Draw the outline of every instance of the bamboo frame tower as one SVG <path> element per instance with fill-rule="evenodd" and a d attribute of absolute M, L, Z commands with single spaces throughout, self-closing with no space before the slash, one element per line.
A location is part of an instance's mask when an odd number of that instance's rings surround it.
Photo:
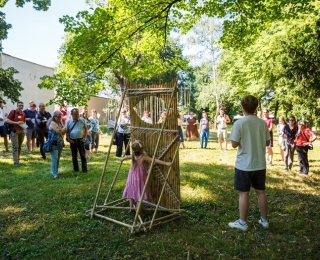
<path fill-rule="evenodd" d="M 152 158 L 152 162 L 147 165 L 147 179 L 141 195 L 142 199 L 148 185 L 151 189 L 152 197 L 152 201 L 142 201 L 136 204 L 134 208 L 130 208 L 127 198 L 112 198 L 112 194 L 117 182 L 122 163 L 123 162 L 119 162 L 119 166 L 110 185 L 109 190 L 102 205 L 98 205 L 110 155 L 112 140 L 116 134 L 117 122 L 114 131 L 109 148 L 92 209 L 88 211 L 91 217 L 98 217 L 129 228 L 132 233 L 137 231 L 150 229 L 154 226 L 171 221 L 179 217 L 182 211 L 180 208 L 181 203 L 180 196 L 179 144 L 179 138 L 177 122 L 177 82 L 175 79 L 173 82 L 162 85 L 153 85 L 142 88 L 130 82 L 126 82 L 126 87 L 123 93 L 117 119 L 119 118 L 121 107 L 126 96 L 129 100 L 130 112 L 130 132 L 131 136 L 128 148 L 132 141 L 139 140 L 143 143 L 145 152 Z M 140 120 L 144 110 L 149 110 L 153 121 L 152 125 Z M 172 161 L 172 166 L 168 167 L 161 165 L 154 164 L 154 159 L 160 159 L 166 161 Z M 129 210 L 134 210 L 135 214 L 128 218 L 118 218 Z M 162 111 L 166 111 L 167 115 L 163 123 L 158 123 L 159 116 Z"/>

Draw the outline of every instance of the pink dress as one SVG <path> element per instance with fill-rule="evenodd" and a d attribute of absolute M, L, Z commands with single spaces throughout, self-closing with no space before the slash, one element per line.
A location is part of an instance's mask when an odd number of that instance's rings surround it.
<path fill-rule="evenodd" d="M 136 158 L 136 162 L 135 169 L 133 165 L 132 164 L 129 171 L 127 180 L 125 188 L 123 192 L 123 197 L 130 199 L 132 199 L 135 201 L 139 201 L 141 200 L 141 196 L 146 180 L 146 171 L 144 166 L 141 161 L 141 158 L 137 159 Z M 150 189 L 148 186 L 144 195 L 143 200 L 149 200 L 152 198 Z"/>

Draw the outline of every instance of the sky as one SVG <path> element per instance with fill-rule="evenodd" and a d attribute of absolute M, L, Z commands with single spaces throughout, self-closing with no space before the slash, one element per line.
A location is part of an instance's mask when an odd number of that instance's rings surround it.
<path fill-rule="evenodd" d="M 12 25 L 12 27 L 8 32 L 8 38 L 2 42 L 3 46 L 3 52 L 12 56 L 38 64 L 50 67 L 55 67 L 58 62 L 58 50 L 64 41 L 64 26 L 58 22 L 63 15 L 75 16 L 79 11 L 88 10 L 90 7 L 85 2 L 85 0 L 52 0 L 51 5 L 48 11 L 37 11 L 33 8 L 31 3 L 27 3 L 23 8 L 17 8 L 14 4 L 16 0 L 10 0 L 4 8 L 0 8 L 0 11 L 6 14 L 6 22 Z"/>

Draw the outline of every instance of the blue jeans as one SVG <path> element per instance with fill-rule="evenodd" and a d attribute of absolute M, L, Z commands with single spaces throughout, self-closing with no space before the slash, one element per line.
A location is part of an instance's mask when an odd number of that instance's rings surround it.
<path fill-rule="evenodd" d="M 200 142 L 201 148 L 206 148 L 207 146 L 208 141 L 209 137 L 209 129 L 202 129 L 200 133 Z"/>
<path fill-rule="evenodd" d="M 61 149 L 53 150 L 50 152 L 51 156 L 51 172 L 53 176 L 56 176 L 58 173 L 59 164 L 60 158 L 62 151 L 62 147 Z"/>

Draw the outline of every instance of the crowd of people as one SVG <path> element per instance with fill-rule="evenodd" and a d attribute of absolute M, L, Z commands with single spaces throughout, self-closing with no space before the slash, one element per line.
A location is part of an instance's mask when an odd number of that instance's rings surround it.
<path fill-rule="evenodd" d="M 54 178 L 59 178 L 59 164 L 61 153 L 67 142 L 69 143 L 72 156 L 73 168 L 74 172 L 79 171 L 78 160 L 81 160 L 82 172 L 87 173 L 87 162 L 90 158 L 92 152 L 98 153 L 100 127 L 96 109 L 91 110 L 90 118 L 87 107 L 80 113 L 78 108 L 73 108 L 68 116 L 68 108 L 64 104 L 52 114 L 46 110 L 46 106 L 42 101 L 37 106 L 34 101 L 30 101 L 28 109 L 24 109 L 24 103 L 21 101 L 17 102 L 17 108 L 10 111 L 8 115 L 3 115 L 3 101 L 0 99 L 0 134 L 4 141 L 5 152 L 9 152 L 8 141 L 8 136 L 11 141 L 13 162 L 14 166 L 20 166 L 20 156 L 23 143 L 26 135 L 26 145 L 28 153 L 33 153 L 36 147 L 39 147 L 41 158 L 47 160 L 46 153 L 43 148 L 44 143 L 49 140 L 52 145 L 50 153 L 51 157 L 51 173 Z"/>

